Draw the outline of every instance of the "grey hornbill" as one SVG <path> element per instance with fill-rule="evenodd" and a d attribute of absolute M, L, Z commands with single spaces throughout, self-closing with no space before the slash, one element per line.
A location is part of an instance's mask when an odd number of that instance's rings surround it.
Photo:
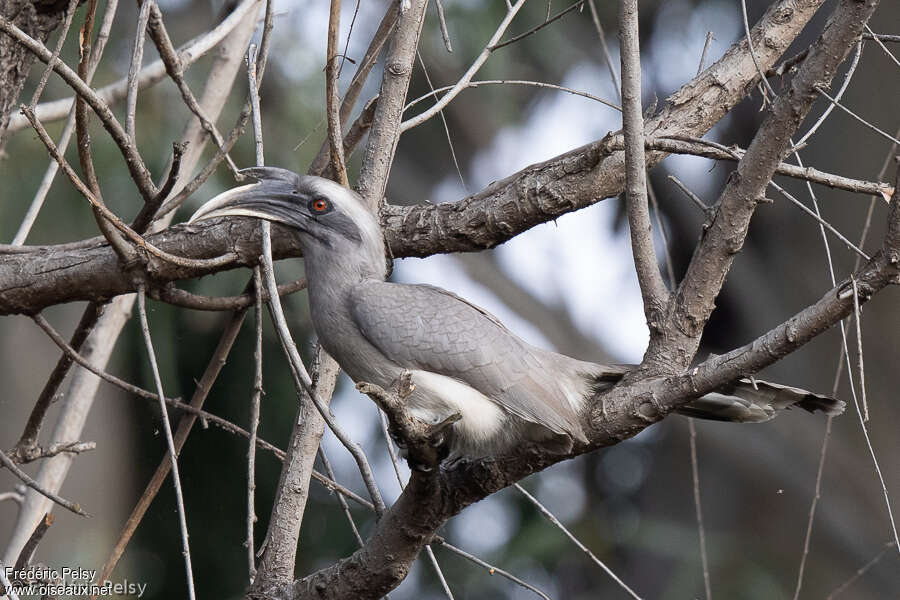
<path fill-rule="evenodd" d="M 253 217 L 281 223 L 297 230 L 304 256 L 312 321 L 321 344 L 355 382 L 369 382 L 386 389 L 406 371 L 411 373 L 413 391 L 406 401 L 410 414 L 428 423 L 441 423 L 457 412 L 460 418 L 446 429 L 445 450 L 450 456 L 471 458 L 497 455 L 522 442 L 539 443 L 560 452 L 570 452 L 573 443 L 588 443 L 578 415 L 594 392 L 617 381 L 630 367 L 585 362 L 529 345 L 504 327 L 493 315 L 452 293 L 437 287 L 386 282 L 385 250 L 381 226 L 355 193 L 327 179 L 304 176 L 280 168 L 262 167 L 242 171 L 258 182 L 226 191 L 204 204 L 192 217 L 192 221 L 228 215 Z M 741 379 L 678 408 L 678 412 L 698 418 L 742 422 L 762 422 L 793 406 L 836 414 L 843 411 L 844 402 L 787 386 Z"/>

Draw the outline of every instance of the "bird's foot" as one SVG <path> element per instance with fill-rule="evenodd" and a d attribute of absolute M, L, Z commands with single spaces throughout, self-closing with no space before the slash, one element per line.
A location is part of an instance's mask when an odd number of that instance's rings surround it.
<path fill-rule="evenodd" d="M 363 382 L 357 383 L 357 390 L 371 397 L 386 414 L 390 423 L 389 434 L 401 450 L 401 454 L 406 460 L 412 470 L 425 473 L 433 472 L 448 455 L 449 447 L 450 427 L 461 418 L 461 414 L 456 412 L 438 422 L 430 423 L 419 418 L 410 412 L 407 405 L 407 400 L 415 388 L 409 371 L 404 371 L 394 383 L 390 392 L 374 384 Z"/>

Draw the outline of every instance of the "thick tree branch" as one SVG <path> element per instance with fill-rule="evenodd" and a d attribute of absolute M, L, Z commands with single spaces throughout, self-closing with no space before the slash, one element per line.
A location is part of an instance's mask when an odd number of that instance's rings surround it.
<path fill-rule="evenodd" d="M 356 187 L 372 211 L 381 205 L 400 134 L 401 121 L 421 30 L 428 0 L 416 0 L 405 10 L 401 10 L 386 53 L 380 93 L 372 126 L 369 135 L 363 164 Z"/>
<path fill-rule="evenodd" d="M 791 137 L 802 122 L 817 97 L 816 87 L 831 81 L 837 69 L 861 35 L 863 27 L 877 6 L 879 1 L 846 0 L 839 4 L 822 34 L 812 48 L 786 93 L 777 98 L 719 198 L 717 213 L 697 247 L 684 279 L 678 290 L 666 324 L 667 339 L 665 348 L 660 350 L 656 361 L 676 370 L 688 366 L 699 346 L 700 337 L 735 256 L 742 248 L 752 216 L 779 164 L 792 147 Z"/>

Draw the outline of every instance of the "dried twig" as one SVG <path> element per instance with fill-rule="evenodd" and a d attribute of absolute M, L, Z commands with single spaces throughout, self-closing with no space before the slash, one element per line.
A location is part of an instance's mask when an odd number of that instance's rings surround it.
<path fill-rule="evenodd" d="M 593 562 L 599 566 L 605 572 L 627 593 L 633 598 L 640 600 L 640 596 L 635 592 L 616 575 L 613 571 L 579 540 L 536 498 L 517 482 L 514 487 L 530 502 L 540 511 L 542 515 L 561 531 Z"/>
<path fill-rule="evenodd" d="M 229 35 L 259 0 L 242 0 L 226 18 L 211 30 L 194 38 L 179 48 L 179 55 L 185 66 L 192 64 L 202 57 Z M 61 119 L 69 114 L 74 105 L 74 98 L 70 97 L 54 101 L 39 104 L 35 110 L 39 120 L 45 123 Z M 161 60 L 157 60 L 140 70 L 137 80 L 139 89 L 151 86 L 166 78 L 165 66 Z M 129 89 L 127 76 L 96 90 L 98 94 L 107 104 L 112 104 L 126 98 Z M 18 131 L 29 126 L 28 121 L 16 114 L 10 121 L 8 132 Z M 108 37 L 108 28 L 105 35 L 102 31 L 97 38 L 97 46 L 103 45 Z M 114 14 L 115 0 L 108 5 L 107 14 Z M 95 59 L 91 64 L 97 64 Z"/>
<path fill-rule="evenodd" d="M 157 390 L 162 424 L 168 448 L 168 453 L 176 499 L 183 554 L 187 576 L 188 598 L 193 600 L 195 596 L 194 583 L 184 502 L 178 465 L 178 455 L 166 407 L 165 396 L 148 325 L 145 303 L 145 288 L 141 285 L 138 290 L 137 301 L 141 330 Z"/>
<path fill-rule="evenodd" d="M 349 187 L 344 156 L 343 139 L 339 109 L 339 102 L 337 85 L 338 67 L 337 55 L 340 27 L 340 18 L 341 0 L 331 0 L 327 44 L 325 73 L 326 81 L 326 105 L 328 124 L 328 137 L 330 145 L 331 167 L 332 173 L 338 183 L 345 187 Z"/>
<path fill-rule="evenodd" d="M 890 550 L 898 544 L 894 540 L 884 544 L 881 550 L 871 559 L 862 566 L 856 570 L 852 576 L 829 593 L 825 600 L 832 600 L 841 594 L 857 580 L 876 564 L 880 561 L 883 556 Z"/>
<path fill-rule="evenodd" d="M 584 97 L 608 106 L 616 110 L 621 111 L 621 107 L 609 101 L 589 93 L 560 85 L 534 81 L 520 80 L 477 80 L 468 82 L 464 85 L 463 89 L 475 88 L 486 85 L 516 85 L 527 86 L 557 90 Z M 442 92 L 454 89 L 455 86 L 444 86 L 435 89 L 407 103 L 404 108 L 404 112 L 419 103 Z"/>
<path fill-rule="evenodd" d="M 95 91 L 64 63 L 57 62 L 53 68 L 73 90 L 91 106 L 120 150 L 132 177 L 145 200 L 152 198 L 158 191 L 136 147 L 131 141 L 109 107 Z M 43 44 L 27 35 L 5 17 L 0 15 L 0 29 L 36 55 L 40 60 L 49 63 L 53 54 Z"/>
<path fill-rule="evenodd" d="M 236 174 L 238 170 L 224 146 L 223 138 L 216 128 L 214 123 L 205 113 L 184 78 L 184 66 L 167 32 L 159 6 L 152 0 L 144 0 L 151 3 L 148 30 L 151 38 L 154 42 L 165 65 L 167 73 L 176 85 L 186 105 L 197 118 L 203 128 L 214 141 L 216 145 L 225 155 L 225 160 L 232 172 Z"/>
<path fill-rule="evenodd" d="M 437 114 L 464 89 L 485 62 L 492 52 L 498 47 L 497 43 L 524 4 L 524 0 L 518 0 L 515 4 L 509 9 L 485 47 L 466 72 L 460 79 L 440 100 L 423 112 L 401 123 L 399 128 L 400 134 L 419 125 Z"/>
<path fill-rule="evenodd" d="M 0 463 L 8 469 L 27 486 L 33 489 L 42 495 L 70 511 L 81 516 L 86 517 L 91 516 L 82 510 L 79 504 L 71 502 L 52 492 L 43 488 L 33 479 L 26 473 L 19 468 L 4 452 L 0 451 Z"/>
<path fill-rule="evenodd" d="M 256 267 L 253 272 L 253 279 L 256 302 L 254 311 L 255 321 L 254 378 L 254 386 L 250 406 L 250 419 L 248 428 L 250 435 L 247 457 L 247 472 L 248 476 L 247 491 L 247 505 L 246 538 L 245 545 L 247 549 L 248 567 L 250 582 L 254 580 L 256 573 L 255 558 L 254 525 L 257 520 L 255 512 L 255 499 L 256 479 L 255 475 L 256 447 L 260 417 L 260 405 L 263 392 L 262 365 L 262 314 L 263 292 L 260 269 Z"/>
<path fill-rule="evenodd" d="M 177 288 L 172 285 L 166 285 L 161 287 L 148 289 L 148 295 L 153 299 L 186 308 L 205 311 L 231 311 L 249 307 L 255 303 L 255 296 L 248 293 L 235 296 L 214 297 L 199 295 Z M 280 296 L 289 295 L 306 288 L 306 279 L 304 278 L 288 283 L 278 285 L 278 292 Z M 263 300 L 268 302 L 268 293 L 263 289 Z"/>
<path fill-rule="evenodd" d="M 187 413 L 180 420 L 174 438 L 176 454 L 180 452 L 198 416 L 220 426 L 229 431 L 236 431 L 228 428 L 222 419 L 200 410 L 213 384 L 224 365 L 246 315 L 245 308 L 233 312 L 221 335 L 217 346 L 204 372 L 199 381 L 189 404 L 185 405 L 173 400 L 166 399 L 167 404 Z M 96 581 L 104 581 L 110 576 L 147 510 L 161 488 L 171 468 L 171 459 L 167 455 L 161 461 L 131 513 L 122 530 L 117 541 L 104 564 Z M 58 334 L 54 337 L 52 330 L 44 329 L 59 344 Z M 141 390 L 153 398 L 152 393 Z M 261 439 L 257 441 L 260 445 L 264 443 Z"/>
<path fill-rule="evenodd" d="M 660 271 L 654 248 L 648 207 L 643 115 L 641 104 L 641 74 L 637 0 L 621 0 L 619 6 L 622 78 L 623 123 L 625 144 L 626 194 L 627 209 L 633 256 L 644 304 L 644 311 L 651 334 L 651 345 L 656 342 L 660 324 L 659 317 L 667 302 L 668 292 Z"/>
<path fill-rule="evenodd" d="M 574 10 L 581 8 L 586 0 L 579 0 L 565 9 L 552 16 L 548 15 L 542 23 L 521 34 L 517 35 L 510 39 L 505 41 L 493 44 L 490 49 L 492 51 L 517 42 L 533 34 L 551 24 L 565 15 Z M 548 12 L 550 7 L 548 3 Z M 514 10 L 515 6 L 510 11 Z"/>
<path fill-rule="evenodd" d="M 138 92 L 139 88 L 137 77 L 141 67 L 143 56 L 146 31 L 150 16 L 150 9 L 155 4 L 155 0 L 144 0 L 139 12 L 136 29 L 135 40 L 131 61 L 127 77 L 127 85 L 125 131 L 132 141 L 136 142 L 136 135 L 135 118 Z"/>

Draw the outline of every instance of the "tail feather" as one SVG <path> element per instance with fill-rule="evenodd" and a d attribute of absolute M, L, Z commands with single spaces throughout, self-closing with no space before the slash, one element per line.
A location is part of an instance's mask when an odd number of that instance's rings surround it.
<path fill-rule="evenodd" d="M 845 407 L 845 402 L 827 396 L 819 395 L 799 388 L 755 380 L 741 379 L 712 393 L 707 394 L 679 408 L 677 412 L 689 416 L 711 420 L 738 422 L 765 422 L 776 416 L 779 412 L 797 406 L 809 412 L 821 411 L 828 415 L 837 415 L 842 413 Z"/>

